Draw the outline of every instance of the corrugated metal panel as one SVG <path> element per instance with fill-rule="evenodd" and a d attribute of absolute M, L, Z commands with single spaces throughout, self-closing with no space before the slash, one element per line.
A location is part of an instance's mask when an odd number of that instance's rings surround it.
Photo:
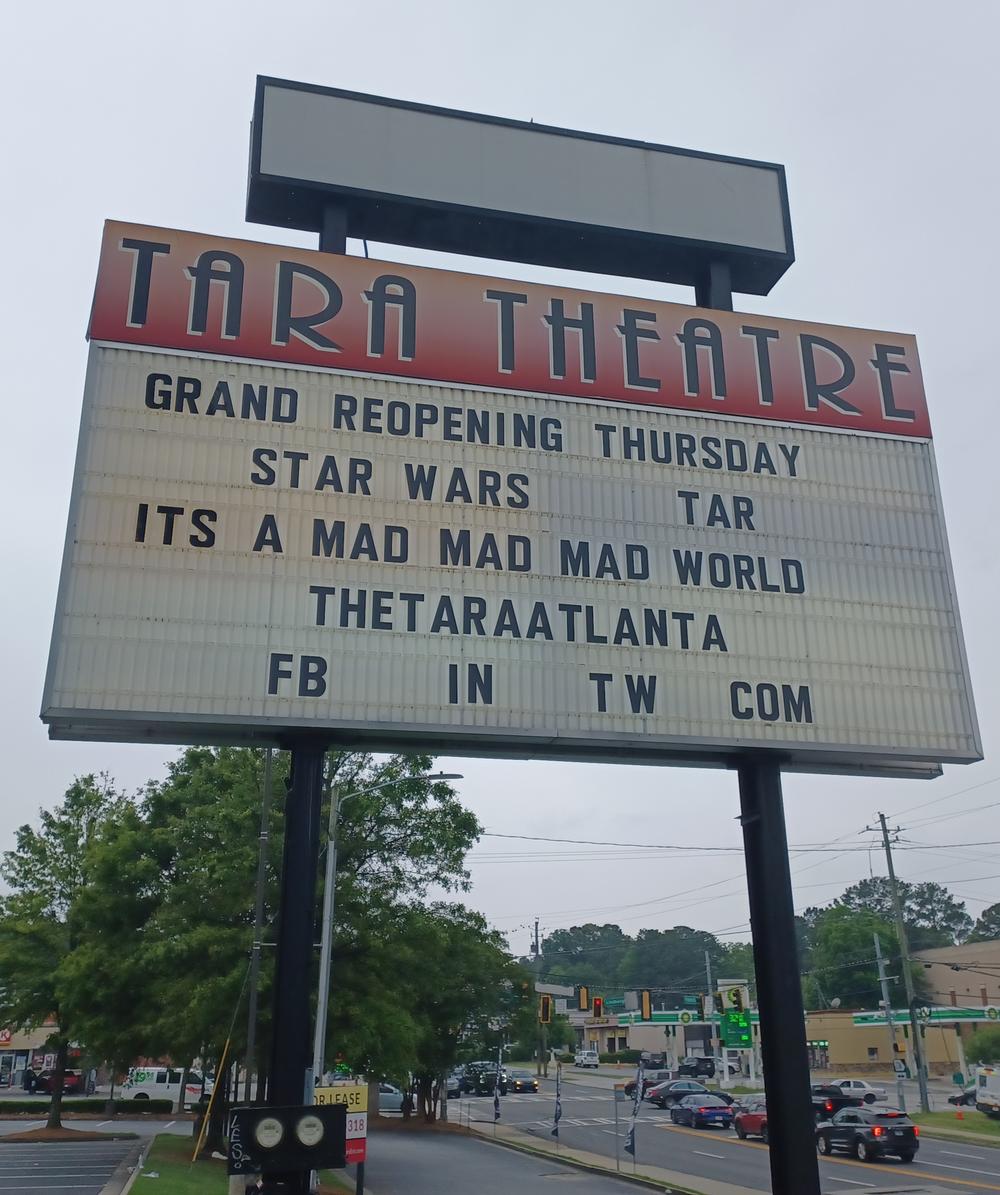
<path fill-rule="evenodd" d="M 239 722 L 467 734 L 560 741 L 562 754 L 573 754 L 572 739 L 635 751 L 689 742 L 724 749 L 763 745 L 861 758 L 970 759 L 979 754 L 930 444 L 510 394 L 497 394 L 94 346 L 79 467 L 43 717 L 60 733 L 128 737 L 143 737 L 160 717 L 194 733 L 232 738 Z M 337 392 L 381 400 L 399 415 L 431 403 L 441 417 L 421 438 L 330 427 Z M 286 424 L 203 413 L 220 378 L 238 395 L 241 384 L 294 386 L 299 394 L 297 420 Z M 508 436 L 514 414 L 557 420 L 562 450 L 467 443 L 463 409 L 504 415 Z M 267 695 L 272 652 L 321 657 L 327 668 L 322 695 L 300 695 L 294 678 Z M 150 373 L 197 378 L 203 384 L 197 412 L 148 409 L 143 399 Z M 343 521 L 348 548 L 364 523 L 371 529 L 374 559 L 314 555 L 315 521 Z M 494 537 L 502 568 L 442 563 L 441 532 L 470 531 L 473 557 L 487 535 Z M 593 574 L 603 545 L 610 545 L 604 576 L 563 576 L 560 541 L 588 542 Z M 407 464 L 439 469 L 434 499 L 407 496 Z M 493 702 L 470 701 L 464 690 L 469 665 L 493 669 Z M 634 712 L 625 677 L 657 677 L 653 712 Z M 806 592 L 762 592 L 761 559 L 773 584 L 785 558 Z M 201 548 L 189 515 L 196 508 L 217 512 L 215 545 Z M 702 553 L 703 585 L 681 584 L 675 553 Z M 255 448 L 276 451 L 274 485 L 252 484 Z M 405 562 L 384 562 L 386 527 L 402 528 L 408 542 Z M 352 459 L 371 462 L 370 494 L 348 491 Z M 628 544 L 641 546 L 649 578 L 623 578 Z M 441 500 L 455 468 L 473 490 L 473 502 Z M 254 546 L 265 515 L 273 515 L 283 550 Z M 183 508 L 167 545 L 158 506 Z M 623 459 L 624 430 L 646 447 L 646 460 Z M 757 459 L 758 470 L 712 467 L 728 445 L 736 465 Z M 477 492 L 482 469 L 501 475 L 495 497 Z M 336 465 L 340 482 L 316 489 L 327 453 Z M 530 549 L 530 569 L 513 571 L 508 548 Z M 463 697 L 449 700 L 449 665 L 459 665 Z M 145 542 L 135 542 L 139 503 L 148 504 Z M 452 408 L 453 440 L 443 438 L 444 407 Z M 609 674 L 603 711 L 594 674 Z M 713 615 L 726 644 L 711 641 Z M 316 586 L 327 587 L 324 622 Z M 734 527 L 741 502 L 747 527 Z"/>

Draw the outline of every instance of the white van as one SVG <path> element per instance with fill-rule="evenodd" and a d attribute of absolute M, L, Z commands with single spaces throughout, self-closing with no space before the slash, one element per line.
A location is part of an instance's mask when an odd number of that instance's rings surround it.
<path fill-rule="evenodd" d="M 583 1068 L 590 1067 L 597 1068 L 599 1064 L 599 1056 L 598 1051 L 590 1049 L 584 1049 L 576 1052 L 574 1060 L 574 1066 Z"/>
<path fill-rule="evenodd" d="M 121 1089 L 121 1098 L 142 1101 L 153 1099 L 170 1100 L 176 1104 L 179 1096 L 182 1073 L 180 1069 L 164 1067 L 132 1067 Z M 189 1071 L 185 1085 L 184 1108 L 194 1107 L 201 1099 L 203 1094 L 202 1077 L 199 1072 Z M 213 1079 L 209 1077 L 205 1079 L 204 1096 L 210 1096 L 213 1086 Z"/>

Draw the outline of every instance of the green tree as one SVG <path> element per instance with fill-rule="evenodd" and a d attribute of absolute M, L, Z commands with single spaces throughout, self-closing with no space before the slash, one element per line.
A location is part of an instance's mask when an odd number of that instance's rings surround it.
<path fill-rule="evenodd" d="M 91 845 L 106 824 L 128 811 L 128 800 L 104 777 L 85 776 L 73 781 L 60 804 L 52 811 L 41 810 L 38 830 L 24 824 L 17 831 L 15 849 L 4 854 L 3 873 L 10 890 L 0 901 L 0 1023 L 39 1027 L 54 1018 L 56 1027 L 48 1041 L 56 1055 L 47 1128 L 60 1128 L 63 1080 L 71 1044 L 78 1034 L 73 1012 L 82 998 L 99 998 L 98 977 L 74 971 L 69 962 L 75 950 L 94 945 L 86 940 L 86 928 L 80 916 L 81 899 L 90 879 Z"/>
<path fill-rule="evenodd" d="M 996 903 L 985 908 L 977 920 L 967 940 L 971 942 L 990 941 L 1000 939 L 1000 903 Z"/>
<path fill-rule="evenodd" d="M 602 995 L 606 991 L 620 987 L 620 965 L 632 940 L 617 925 L 589 923 L 555 931 L 542 942 L 541 978 L 554 983 L 590 985 L 592 995 Z"/>
<path fill-rule="evenodd" d="M 755 983 L 754 955 L 752 942 L 736 942 L 722 945 L 716 964 L 720 976 L 730 978 L 747 980 L 751 986 Z"/>
<path fill-rule="evenodd" d="M 458 1061 L 463 1046 L 491 1058 L 517 1032 L 519 1016 L 534 1013 L 533 997 L 525 998 L 522 986 L 525 972 L 511 959 L 502 936 L 490 930 L 481 915 L 457 904 L 437 902 L 426 908 L 408 907 L 399 909 L 391 943 L 393 955 L 405 977 L 396 989 L 403 996 L 416 1031 L 415 1047 L 409 1067 L 417 1083 L 420 1106 L 426 1120 L 434 1119 L 442 1080 Z M 353 1017 L 338 1016 L 343 1041 L 350 1040 Z M 365 1070 L 377 1073 L 369 1059 Z"/>
<path fill-rule="evenodd" d="M 971 1062 L 988 1064 L 1000 1062 L 1000 1026 L 988 1026 L 977 1030 L 965 1043 L 965 1051 L 967 1060 Z"/>
<path fill-rule="evenodd" d="M 124 1064 L 138 1052 L 148 1056 L 168 1055 L 185 1064 L 195 1055 L 217 1059 L 244 989 L 252 936 L 263 762 L 261 750 L 190 748 L 173 762 L 164 781 L 148 785 L 134 815 L 107 825 L 95 846 L 98 885 L 85 902 L 85 915 L 92 932 L 116 943 L 117 961 L 102 957 L 93 947 L 76 955 L 74 974 L 95 970 L 113 995 L 108 1005 L 95 994 L 79 1008 L 91 1038 Z M 448 785 L 418 780 L 433 764 L 428 756 L 395 756 L 379 761 L 365 754 L 332 752 L 328 758 L 329 789 L 352 797 L 342 803 L 338 840 L 337 913 L 327 1057 L 341 1051 L 375 1074 L 401 1074 L 413 1061 L 421 1029 L 417 1019 L 399 1013 L 401 988 L 397 955 L 401 946 L 399 910 L 423 898 L 431 886 L 459 891 L 469 883 L 463 857 L 480 829 L 474 816 L 463 808 Z M 266 904 L 273 917 L 281 852 L 281 792 L 287 773 L 287 760 L 279 755 L 275 762 Z M 269 1031 L 271 952 L 264 952 L 258 1045 L 265 1058 Z M 245 1015 L 238 1015 L 232 1050 L 240 1058 L 245 1047 Z M 345 1004 L 364 1014 L 347 1025 L 336 1014 Z M 320 892 L 317 882 L 317 937 Z"/>
<path fill-rule="evenodd" d="M 806 1007 L 827 1008 L 833 999 L 839 999 L 844 1007 L 876 1008 L 881 997 L 873 940 L 873 933 L 879 933 L 883 951 L 890 963 L 889 974 L 900 976 L 899 945 L 890 924 L 870 910 L 855 910 L 843 904 L 835 904 L 815 916 L 812 932 L 811 966 L 802 983 Z M 897 1006 L 905 1005 L 901 981 L 891 997 Z"/>
<path fill-rule="evenodd" d="M 672 1007 L 680 1006 L 684 996 L 704 991 L 706 984 L 705 956 L 707 951 L 717 975 L 719 961 L 725 954 L 716 937 L 710 933 L 685 926 L 678 926 L 667 930 L 641 929 L 623 957 L 620 967 L 621 982 L 625 988 L 651 988 Z"/>
<path fill-rule="evenodd" d="M 958 900 L 941 885 L 931 882 L 915 884 L 897 880 L 911 951 L 953 944 L 963 941 L 974 927 L 962 901 Z M 877 876 L 865 879 L 847 889 L 836 902 L 856 911 L 870 911 L 889 923 L 895 916 L 889 877 Z"/>

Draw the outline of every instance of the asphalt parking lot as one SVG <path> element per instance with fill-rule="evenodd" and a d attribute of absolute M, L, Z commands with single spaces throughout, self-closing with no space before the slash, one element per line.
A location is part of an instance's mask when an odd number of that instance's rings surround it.
<path fill-rule="evenodd" d="M 135 1151 L 139 1143 L 134 1141 L 29 1144 L 5 1143 L 0 1138 L 0 1191 L 6 1195 L 21 1195 L 25 1192 L 73 1192 L 77 1195 L 98 1195 L 116 1169 L 130 1153 Z"/>

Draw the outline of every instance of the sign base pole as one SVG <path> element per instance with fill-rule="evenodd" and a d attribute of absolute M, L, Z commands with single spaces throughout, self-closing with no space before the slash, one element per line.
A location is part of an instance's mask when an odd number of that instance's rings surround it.
<path fill-rule="evenodd" d="M 320 819 L 325 753 L 325 744 L 314 740 L 299 740 L 291 743 L 291 769 L 284 809 L 284 838 L 274 988 L 272 1044 L 267 1093 L 268 1106 L 297 1106 L 303 1104 L 304 1079 L 311 1055 L 309 1002 L 318 855 L 321 832 Z M 265 1189 L 290 1193 L 309 1192 L 309 1172 L 270 1176 Z"/>
<path fill-rule="evenodd" d="M 793 903 L 779 764 L 770 758 L 751 757 L 738 764 L 741 810 L 750 908 L 770 1140 L 769 1158 L 773 1195 L 821 1195 L 794 919 Z"/>

